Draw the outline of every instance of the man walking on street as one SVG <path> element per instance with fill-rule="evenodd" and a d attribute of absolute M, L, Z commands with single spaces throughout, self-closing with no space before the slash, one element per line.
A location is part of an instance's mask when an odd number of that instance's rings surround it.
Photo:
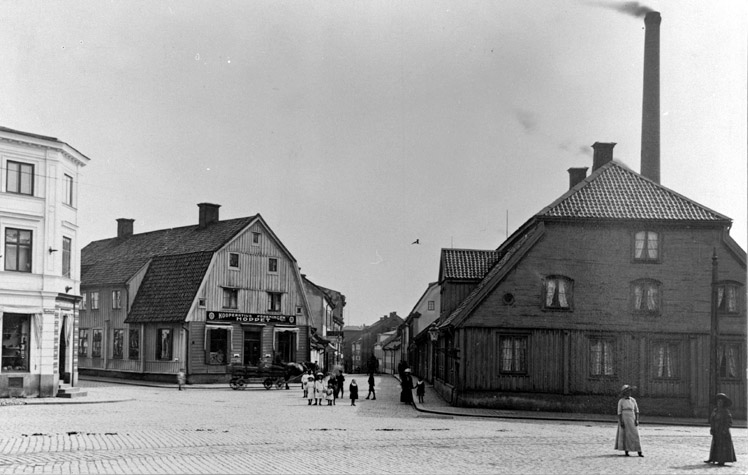
<path fill-rule="evenodd" d="M 370 372 L 368 379 L 369 388 L 369 392 L 366 398 L 367 399 L 369 399 L 373 394 L 373 396 L 372 400 L 376 400 L 375 385 L 374 376 L 373 372 Z"/>

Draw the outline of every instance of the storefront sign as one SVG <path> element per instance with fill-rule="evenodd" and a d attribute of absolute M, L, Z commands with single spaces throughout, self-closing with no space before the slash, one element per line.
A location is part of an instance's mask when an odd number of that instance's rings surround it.
<path fill-rule="evenodd" d="M 207 322 L 229 322 L 252 323 L 269 323 L 296 324 L 296 317 L 292 315 L 264 314 L 255 314 L 213 311 L 209 311 L 207 314 Z"/>

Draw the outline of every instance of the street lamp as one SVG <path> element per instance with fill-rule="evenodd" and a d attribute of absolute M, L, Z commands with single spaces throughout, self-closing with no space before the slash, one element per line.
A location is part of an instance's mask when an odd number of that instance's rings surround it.
<path fill-rule="evenodd" d="M 433 326 L 428 331 L 429 336 L 431 341 L 435 342 L 438 340 L 439 336 L 439 330 L 437 327 Z"/>

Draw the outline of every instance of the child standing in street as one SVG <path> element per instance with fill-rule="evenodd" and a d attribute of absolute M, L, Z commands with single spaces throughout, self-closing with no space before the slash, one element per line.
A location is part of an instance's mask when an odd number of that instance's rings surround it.
<path fill-rule="evenodd" d="M 358 389 L 357 384 L 355 379 L 351 379 L 353 380 L 349 386 L 349 396 L 351 400 L 351 405 L 353 406 L 357 405 L 355 403 L 356 399 L 358 399 Z"/>
<path fill-rule="evenodd" d="M 423 403 L 424 401 L 425 389 L 425 383 L 423 379 L 420 379 L 417 383 L 415 388 L 419 403 Z"/>
<path fill-rule="evenodd" d="M 322 401 L 325 395 L 325 388 L 323 380 L 323 376 L 322 373 L 318 373 L 314 382 L 314 398 L 315 400 L 314 405 L 322 405 Z"/>
<path fill-rule="evenodd" d="M 334 383 L 328 383 L 327 390 L 326 388 L 326 393 L 327 405 L 330 406 L 335 405 L 334 387 Z"/>
<path fill-rule="evenodd" d="M 177 372 L 177 376 L 178 388 L 180 392 L 182 390 L 182 386 L 186 384 L 186 374 L 184 369 L 180 368 L 178 374 Z"/>

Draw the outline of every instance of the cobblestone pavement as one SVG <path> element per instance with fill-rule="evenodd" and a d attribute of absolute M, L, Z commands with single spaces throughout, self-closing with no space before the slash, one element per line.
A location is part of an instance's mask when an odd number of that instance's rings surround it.
<path fill-rule="evenodd" d="M 400 402 L 397 381 L 389 375 L 377 378 L 377 401 L 362 399 L 353 407 L 347 399 L 339 400 L 337 406 L 308 406 L 297 384 L 290 390 L 252 388 L 234 392 L 226 386 L 178 391 L 172 388 L 135 386 L 101 382 L 82 382 L 87 388 L 90 400 L 101 404 L 35 404 L 0 406 L 0 473 L 490 473 L 643 473 L 720 473 L 746 473 L 748 462 L 748 432 L 744 429 L 732 430 L 739 462 L 725 468 L 704 464 L 711 440 L 706 427 L 643 425 L 641 431 L 645 457 L 625 457 L 613 450 L 615 426 L 608 423 L 494 419 L 421 413 Z M 347 383 L 355 376 L 365 394 L 365 376 L 346 375 Z"/>

